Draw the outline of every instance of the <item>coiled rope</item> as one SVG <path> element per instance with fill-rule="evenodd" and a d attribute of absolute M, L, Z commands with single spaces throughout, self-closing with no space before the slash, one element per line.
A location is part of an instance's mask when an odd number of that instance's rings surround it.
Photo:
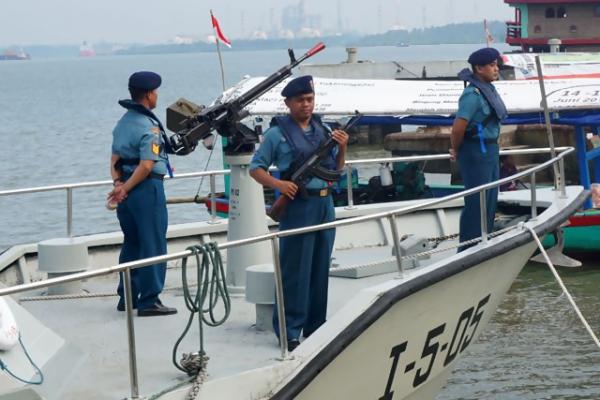
<path fill-rule="evenodd" d="M 172 356 L 172 361 L 176 368 L 203 381 L 206 369 L 208 358 L 204 350 L 203 324 L 214 327 L 224 323 L 230 315 L 231 307 L 231 302 L 226 283 L 225 270 L 218 245 L 214 242 L 191 246 L 186 249 L 191 251 L 196 263 L 197 284 L 195 294 L 190 290 L 191 286 L 188 282 L 188 271 L 187 266 L 189 257 L 182 259 L 182 285 L 185 304 L 190 313 L 186 327 L 174 345 Z M 180 362 L 176 362 L 179 345 L 188 333 L 196 314 L 198 314 L 199 338 L 199 350 L 195 353 L 184 353 Z M 217 318 L 215 311 L 220 302 L 224 308 L 222 318 Z"/>
<path fill-rule="evenodd" d="M 36 375 L 40 378 L 34 381 L 30 381 L 26 379 L 20 377 L 14 374 L 0 358 L 0 370 L 2 370 L 15 379 L 25 384 L 40 385 L 44 382 L 44 376 L 41 370 L 32 359 L 25 346 L 23 343 L 20 333 L 19 336 L 19 342 L 28 360 L 35 370 Z"/>

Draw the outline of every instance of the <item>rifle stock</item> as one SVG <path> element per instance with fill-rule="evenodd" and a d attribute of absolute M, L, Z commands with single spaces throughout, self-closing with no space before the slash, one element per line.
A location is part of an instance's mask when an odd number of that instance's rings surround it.
<path fill-rule="evenodd" d="M 291 200 L 290 198 L 284 195 L 280 195 L 278 199 L 274 202 L 267 214 L 270 218 L 277 222 L 279 222 L 282 216 L 283 216 L 287 209 Z"/>

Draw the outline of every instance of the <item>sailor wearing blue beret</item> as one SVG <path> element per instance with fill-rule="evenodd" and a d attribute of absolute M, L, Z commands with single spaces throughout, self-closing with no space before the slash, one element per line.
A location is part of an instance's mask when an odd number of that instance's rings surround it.
<path fill-rule="evenodd" d="M 162 80 L 161 76 L 156 73 L 148 71 L 140 71 L 132 74 L 129 79 L 128 87 L 131 89 L 135 89 L 148 91 L 152 91 L 160 87 Z"/>
<path fill-rule="evenodd" d="M 314 93 L 314 85 L 312 76 L 306 75 L 294 79 L 289 82 L 284 88 L 281 93 L 282 97 L 289 98 L 301 95 L 306 94 Z"/>
<path fill-rule="evenodd" d="M 164 175 L 171 172 L 167 154 L 170 150 L 167 137 L 161 122 L 152 111 L 156 106 L 158 98 L 157 90 L 163 82 L 159 74 L 142 70 L 131 75 L 128 82 L 131 99 L 122 100 L 118 103 L 127 110 L 114 129 L 110 168 L 115 189 L 109 194 L 109 203 L 117 204 L 117 215 L 124 237 L 119 260 L 122 263 L 166 254 L 166 234 L 168 217 L 163 182 Z M 166 263 L 158 263 L 131 271 L 133 308 L 137 308 L 139 316 L 156 316 L 174 314 L 177 310 L 163 305 L 158 297 L 164 286 L 166 271 Z M 122 273 L 117 291 L 120 297 L 117 308 L 120 312 L 125 310 Z"/>
<path fill-rule="evenodd" d="M 483 66 L 491 64 L 495 62 L 499 62 L 500 58 L 501 58 L 501 54 L 498 50 L 494 48 L 489 47 L 487 48 L 483 48 L 476 51 L 471 54 L 468 59 L 468 63 L 474 66 Z"/>
<path fill-rule="evenodd" d="M 314 112 L 315 102 L 314 84 L 312 76 L 302 76 L 289 81 L 282 91 L 289 114 L 273 118 L 272 125 L 265 133 L 264 138 L 250 165 L 250 175 L 259 183 L 274 189 L 291 200 L 280 220 L 279 229 L 286 230 L 335 221 L 335 215 L 331 190 L 332 182 L 314 176 L 301 188 L 289 179 L 295 171 L 330 137 L 338 143 L 337 147 L 321 162 L 320 167 L 329 170 L 340 170 L 344 167 L 348 135 L 340 130 L 331 131 Z M 328 278 L 335 233 L 334 228 L 306 234 L 280 238 L 280 258 L 284 297 L 286 328 L 288 350 L 292 351 L 299 345 L 301 336 L 308 337 L 325 322 L 327 309 Z M 275 332 L 279 338 L 279 325 L 276 307 L 273 314 L 273 325 Z M 279 179 L 267 173 L 271 165 L 276 165 L 281 174 Z"/>
<path fill-rule="evenodd" d="M 504 103 L 492 82 L 499 78 L 499 63 L 501 59 L 501 53 L 493 48 L 483 48 L 472 53 L 468 59 L 471 69 L 465 69 L 457 76 L 468 84 L 461 95 L 451 134 L 451 158 L 458 161 L 461 176 L 466 190 L 499 179 L 499 150 L 498 141 L 501 123 L 507 116 L 507 110 Z M 481 236 L 479 193 L 465 197 L 465 203 L 460 220 L 460 243 Z M 487 233 L 492 232 L 495 215 L 498 193 L 498 188 L 486 190 Z M 460 252 L 469 246 L 462 246 Z"/>

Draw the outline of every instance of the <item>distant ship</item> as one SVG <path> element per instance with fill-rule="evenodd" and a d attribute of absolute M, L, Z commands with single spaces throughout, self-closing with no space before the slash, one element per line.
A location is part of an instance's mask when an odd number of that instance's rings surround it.
<path fill-rule="evenodd" d="M 80 47 L 79 50 L 79 56 L 82 57 L 92 57 L 96 56 L 96 53 L 92 46 L 85 41 L 84 41 Z"/>
<path fill-rule="evenodd" d="M 31 59 L 30 55 L 24 52 L 22 48 L 17 51 L 13 49 L 8 49 L 1 53 L 0 56 L 0 61 L 11 60 L 29 60 Z"/>

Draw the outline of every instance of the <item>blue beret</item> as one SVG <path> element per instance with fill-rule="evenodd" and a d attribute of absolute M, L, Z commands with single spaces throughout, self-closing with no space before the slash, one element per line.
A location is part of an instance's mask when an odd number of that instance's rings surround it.
<path fill-rule="evenodd" d="M 281 93 L 282 97 L 288 98 L 297 96 L 305 94 L 314 93 L 313 77 L 309 75 L 305 75 L 294 79 L 289 82 L 284 88 Z"/>
<path fill-rule="evenodd" d="M 494 48 L 483 48 L 476 51 L 471 54 L 468 59 L 468 63 L 472 65 L 479 65 L 481 66 L 490 64 L 500 59 L 501 55 L 499 51 Z"/>
<path fill-rule="evenodd" d="M 158 88 L 161 84 L 162 81 L 161 76 L 153 72 L 147 71 L 140 71 L 132 74 L 129 79 L 128 87 L 131 89 L 137 89 L 151 91 Z"/>

